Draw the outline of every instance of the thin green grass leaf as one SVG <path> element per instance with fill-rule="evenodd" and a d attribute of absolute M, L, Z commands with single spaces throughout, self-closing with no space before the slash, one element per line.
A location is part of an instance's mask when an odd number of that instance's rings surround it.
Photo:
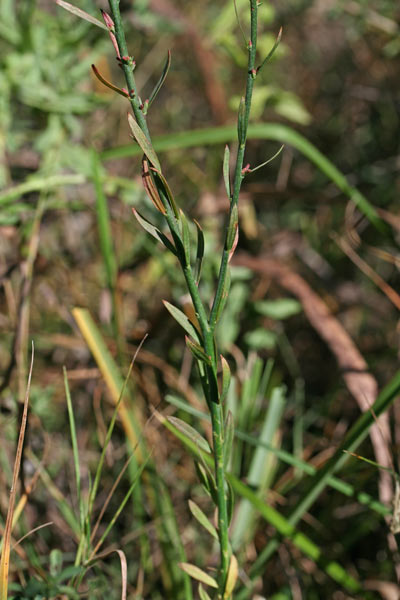
<path fill-rule="evenodd" d="M 265 449 L 265 445 L 274 447 L 274 440 L 281 421 L 286 401 L 285 396 L 286 388 L 283 386 L 274 388 L 265 416 L 263 424 L 260 432 L 259 439 L 260 444 L 256 447 L 247 476 L 247 482 L 256 493 L 265 497 L 265 492 L 272 477 L 272 470 L 276 464 L 276 455 Z M 234 528 L 231 535 L 231 541 L 233 549 L 237 549 L 249 539 L 252 535 L 257 514 L 253 505 L 246 500 L 242 500 L 238 508 L 237 515 Z"/>
<path fill-rule="evenodd" d="M 269 523 L 274 526 L 280 535 L 291 539 L 292 543 L 298 548 L 307 556 L 319 564 L 321 568 L 334 580 L 342 585 L 351 592 L 361 591 L 361 585 L 351 576 L 346 571 L 340 564 L 334 561 L 329 561 L 320 548 L 305 535 L 299 532 L 287 519 L 271 506 L 267 504 L 248 486 L 231 474 L 226 473 L 227 481 L 231 484 L 233 491 L 243 498 L 249 500 L 254 506 L 262 517 Z M 213 462 L 212 456 L 201 452 L 195 444 L 185 436 L 180 433 L 168 420 L 159 415 L 157 418 L 175 435 L 180 439 L 191 452 L 200 459 L 212 466 Z"/>
<path fill-rule="evenodd" d="M 114 249 L 108 205 L 103 189 L 103 183 L 100 175 L 101 171 L 101 165 L 98 153 L 92 149 L 92 168 L 96 202 L 96 211 L 100 245 L 106 276 L 108 289 L 113 290 L 116 282 L 117 270 L 117 262 Z"/>
<path fill-rule="evenodd" d="M 378 417 L 382 413 L 389 408 L 400 392 L 400 372 L 399 370 L 386 387 L 381 392 L 371 409 L 362 414 L 348 432 L 343 441 L 329 460 L 315 474 L 312 478 L 309 487 L 307 491 L 300 500 L 288 518 L 288 523 L 292 526 L 297 524 L 304 514 L 323 491 L 334 472 L 338 470 L 344 465 L 348 458 L 344 451 L 347 450 L 351 452 L 355 450 L 367 436 L 370 428 L 374 421 L 374 416 Z M 279 545 L 278 540 L 271 540 L 258 557 L 251 569 L 251 575 L 255 575 L 263 570 L 267 561 L 275 551 Z"/>
<path fill-rule="evenodd" d="M 114 526 L 118 518 L 132 494 L 145 467 L 150 458 L 150 453 L 144 460 L 138 469 L 136 473 L 135 477 L 131 483 L 129 488 L 122 501 L 107 525 L 101 537 L 93 551 L 90 560 L 95 556 L 107 537 Z"/>
<path fill-rule="evenodd" d="M 67 372 L 66 368 L 63 366 L 64 387 L 66 396 L 71 438 L 72 447 L 74 464 L 77 499 L 79 510 L 81 533 L 83 533 L 84 525 L 85 513 L 82 495 L 81 494 L 81 477 L 79 453 L 76 430 L 74 414 L 68 381 Z"/>
<path fill-rule="evenodd" d="M 249 125 L 247 132 L 247 139 L 259 139 L 274 140 L 286 144 L 295 148 L 307 158 L 350 199 L 354 202 L 357 207 L 379 231 L 387 232 L 387 226 L 379 216 L 375 208 L 358 189 L 350 185 L 346 178 L 329 159 L 302 135 L 284 124 L 256 123 Z M 177 148 L 187 148 L 213 144 L 226 143 L 237 139 L 237 131 L 235 126 L 223 126 L 214 128 L 193 130 L 160 136 L 152 142 L 157 152 L 162 152 Z M 141 152 L 131 144 L 109 150 L 102 153 L 103 160 L 137 155 Z"/>
<path fill-rule="evenodd" d="M 261 447 L 272 453 L 284 463 L 291 466 L 308 475 L 314 475 L 318 470 L 312 465 L 284 450 L 263 442 L 261 440 L 236 429 L 235 432 L 235 438 L 239 439 L 254 447 Z M 386 506 L 365 492 L 359 492 L 351 485 L 335 477 L 331 476 L 328 480 L 328 485 L 346 496 L 354 499 L 383 516 L 390 514 L 390 509 Z M 210 416 L 196 409 L 195 409 L 186 402 L 172 395 L 167 395 L 165 398 L 168 402 L 180 409 L 197 418 L 210 421 Z"/>
<path fill-rule="evenodd" d="M 123 399 L 128 382 L 129 381 L 136 358 L 147 336 L 147 333 L 139 344 L 130 364 L 128 372 L 124 382 L 109 425 L 106 434 L 101 454 L 98 463 L 93 483 L 90 489 L 91 489 L 89 497 L 88 508 L 88 517 L 90 518 L 97 493 L 98 488 L 100 481 L 107 449 L 111 439 L 120 405 Z"/>

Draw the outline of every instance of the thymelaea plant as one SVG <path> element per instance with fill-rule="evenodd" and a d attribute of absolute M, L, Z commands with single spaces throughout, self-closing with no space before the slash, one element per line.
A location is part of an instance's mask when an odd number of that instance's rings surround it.
<path fill-rule="evenodd" d="M 242 182 L 247 173 L 252 171 L 249 165 L 244 166 L 244 159 L 254 83 L 259 73 L 273 53 L 280 41 L 281 31 L 271 51 L 258 67 L 256 63 L 258 10 L 261 3 L 257 0 L 249 0 L 250 20 L 250 36 L 246 42 L 248 55 L 245 93 L 240 102 L 237 121 L 238 145 L 232 179 L 229 172 L 230 152 L 226 146 L 223 164 L 223 174 L 229 202 L 229 212 L 215 293 L 210 311 L 201 297 L 199 287 L 204 248 L 204 237 L 200 224 L 195 222 L 197 233 L 196 261 L 192 264 L 192 240 L 189 224 L 184 213 L 177 205 L 172 192 L 163 174 L 162 167 L 152 144 L 147 119 L 149 109 L 166 77 L 171 61 L 169 52 L 160 78 L 149 98 L 144 100 L 140 98 L 135 79 L 136 62 L 128 51 L 118 0 L 109 0 L 110 14 L 102 11 L 102 16 L 116 54 L 116 58 L 124 74 L 126 87 L 119 88 L 104 78 L 94 65 L 92 70 L 102 83 L 128 99 L 133 113 L 128 115 L 128 121 L 133 137 L 142 150 L 142 177 L 144 187 L 154 206 L 164 217 L 170 233 L 170 238 L 134 210 L 135 216 L 144 229 L 164 245 L 178 259 L 197 320 L 196 326 L 178 308 L 166 303 L 167 309 L 186 331 L 186 343 L 196 361 L 205 398 L 211 416 L 212 430 L 212 452 L 214 467 L 213 473 L 205 463 L 197 462 L 196 467 L 201 481 L 217 507 L 217 521 L 216 536 L 219 542 L 220 560 L 217 581 L 194 565 L 182 564 L 183 570 L 202 583 L 215 589 L 218 598 L 230 598 L 237 578 L 237 562 L 231 551 L 228 533 L 233 504 L 233 492 L 227 481 L 225 473 L 233 438 L 233 419 L 224 414 L 224 400 L 230 383 L 230 373 L 227 361 L 217 353 L 216 328 L 229 293 L 229 263 L 237 245 L 239 232 L 238 215 L 239 196 Z M 187 435 L 198 442 L 198 434 L 182 425 Z M 221 366 L 223 384 L 219 387 L 217 375 Z M 200 584 L 199 593 L 202 598 L 209 597 Z M 204 522 L 198 510 L 194 509 L 199 521 Z"/>

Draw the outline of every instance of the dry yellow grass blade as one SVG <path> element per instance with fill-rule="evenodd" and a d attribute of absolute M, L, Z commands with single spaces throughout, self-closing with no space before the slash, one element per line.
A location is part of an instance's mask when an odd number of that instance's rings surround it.
<path fill-rule="evenodd" d="M 3 545 L 0 563 L 0 600 L 7 600 L 8 590 L 9 567 L 10 553 L 11 537 L 14 509 L 16 497 L 16 491 L 20 469 L 23 445 L 26 427 L 29 401 L 29 396 L 30 390 L 34 356 L 34 346 L 32 341 L 32 346 L 31 361 L 28 378 L 24 402 L 24 406 L 18 441 L 14 465 L 12 483 L 6 521 L 5 529 L 3 539 Z"/>
<path fill-rule="evenodd" d="M 73 316 L 103 376 L 111 396 L 114 403 L 117 404 L 124 386 L 124 381 L 113 358 L 107 348 L 89 312 L 85 309 L 76 307 L 72 311 Z M 131 444 L 132 448 L 137 448 L 137 458 L 140 463 L 143 459 L 138 432 L 140 430 L 138 418 L 136 425 L 133 421 L 134 417 L 126 407 L 123 401 L 119 405 L 118 411 L 127 437 Z"/>

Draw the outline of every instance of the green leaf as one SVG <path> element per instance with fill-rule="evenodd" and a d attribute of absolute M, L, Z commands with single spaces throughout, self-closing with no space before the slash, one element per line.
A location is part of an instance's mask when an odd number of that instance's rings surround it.
<path fill-rule="evenodd" d="M 205 248 L 204 240 L 204 236 L 203 231 L 199 223 L 194 219 L 195 224 L 197 229 L 197 250 L 196 254 L 195 273 L 195 280 L 197 285 L 199 284 L 201 273 L 202 262 L 204 254 L 204 246 Z"/>
<path fill-rule="evenodd" d="M 107 31 L 109 30 L 104 23 L 89 14 L 88 13 L 64 0 L 55 0 L 58 5 L 74 15 L 95 25 Z"/>
<path fill-rule="evenodd" d="M 228 144 L 227 146 L 226 144 L 225 148 L 223 164 L 223 174 L 225 186 L 228 198 L 230 199 L 231 197 L 231 193 L 230 174 L 229 170 L 230 152 Z"/>
<path fill-rule="evenodd" d="M 206 515 L 196 503 L 189 499 L 189 507 L 192 514 L 199 523 L 217 540 L 219 539 L 217 532 L 214 526 L 210 522 Z"/>
<path fill-rule="evenodd" d="M 140 214 L 135 208 L 132 208 L 132 212 L 139 223 L 148 233 L 158 241 L 162 243 L 169 251 L 176 255 L 176 250 L 173 245 L 169 240 L 158 228 L 153 225 L 142 216 Z"/>
<path fill-rule="evenodd" d="M 205 490 L 210 496 L 212 495 L 209 477 L 209 473 L 207 472 L 207 468 L 201 463 L 197 461 L 195 461 L 195 467 L 198 478 L 201 484 Z"/>
<path fill-rule="evenodd" d="M 159 162 L 158 158 L 151 144 L 131 114 L 128 114 L 128 121 L 133 135 L 143 152 L 155 168 L 161 173 L 161 166 Z"/>
<path fill-rule="evenodd" d="M 182 327 L 187 333 L 197 341 L 200 342 L 200 335 L 197 330 L 185 314 L 179 309 L 173 305 L 168 302 L 164 300 L 163 303 L 166 308 L 172 316 Z"/>
<path fill-rule="evenodd" d="M 183 563 L 179 563 L 179 567 L 191 577 L 207 585 L 216 589 L 218 588 L 217 582 L 210 576 L 202 570 L 194 565 L 189 563 Z"/>
<path fill-rule="evenodd" d="M 226 304 L 226 302 L 228 298 L 231 282 L 230 270 L 231 269 L 227 268 L 223 287 L 220 301 L 216 311 L 216 315 L 215 322 L 217 323 L 219 320 Z"/>
<path fill-rule="evenodd" d="M 234 507 L 234 491 L 231 483 L 228 479 L 227 482 L 227 509 L 228 525 L 229 525 L 232 519 Z"/>
<path fill-rule="evenodd" d="M 208 594 L 204 589 L 200 583 L 198 588 L 199 596 L 200 600 L 211 600 L 210 596 Z"/>
<path fill-rule="evenodd" d="M 275 52 L 280 43 L 282 35 L 282 26 L 279 31 L 276 39 L 274 44 L 272 48 L 264 60 L 261 64 L 257 69 L 257 73 L 259 73 L 265 65 L 271 58 Z"/>
<path fill-rule="evenodd" d="M 170 416 L 166 419 L 173 425 L 182 433 L 194 443 L 199 448 L 209 454 L 211 453 L 210 447 L 206 439 L 196 430 L 186 422 L 176 417 Z"/>
<path fill-rule="evenodd" d="M 173 211 L 175 216 L 178 221 L 180 220 L 180 213 L 177 206 L 171 190 L 166 180 L 161 171 L 154 168 L 151 168 L 154 177 L 157 182 L 157 186 L 159 190 L 163 192 L 169 203 Z"/>
<path fill-rule="evenodd" d="M 207 355 L 201 346 L 197 343 L 192 341 L 186 335 L 185 337 L 185 341 L 187 346 L 190 350 L 196 359 L 201 361 L 208 365 L 209 366 L 211 366 L 212 362 L 211 361 L 211 357 Z"/>
<path fill-rule="evenodd" d="M 245 144 L 246 140 L 246 132 L 245 111 L 246 113 L 245 97 L 242 96 L 240 101 L 238 113 L 237 128 L 239 145 Z"/>
<path fill-rule="evenodd" d="M 171 63 L 171 53 L 168 49 L 167 58 L 163 68 L 162 73 L 160 77 L 149 97 L 149 108 L 156 97 L 164 82 L 167 76 Z"/>
<path fill-rule="evenodd" d="M 255 123 L 248 126 L 247 137 L 251 139 L 275 140 L 293 147 L 309 160 L 348 197 L 354 202 L 357 207 L 379 231 L 387 233 L 387 226 L 377 212 L 375 208 L 359 190 L 351 186 L 346 178 L 326 156 L 304 137 L 293 129 L 283 124 L 269 123 Z M 209 144 L 219 144 L 237 140 L 237 131 L 235 126 L 224 126 L 220 127 L 206 128 L 180 132 L 174 136 L 169 133 L 154 140 L 154 145 L 158 151 L 167 151 L 173 149 L 189 148 Z M 102 153 L 103 160 L 139 155 L 141 150 L 130 144 L 124 146 L 113 148 Z"/>
<path fill-rule="evenodd" d="M 225 358 L 221 355 L 220 358 L 221 358 L 222 370 L 222 382 L 221 399 L 221 403 L 224 402 L 228 392 L 231 381 L 231 371 L 228 363 Z"/>
<path fill-rule="evenodd" d="M 237 244 L 238 228 L 238 208 L 236 204 L 232 208 L 230 216 L 226 241 L 226 250 L 232 254 Z"/>
<path fill-rule="evenodd" d="M 255 310 L 260 314 L 276 320 L 282 320 L 298 314 L 302 311 L 302 307 L 301 303 L 294 299 L 290 298 L 280 298 L 282 299 L 257 301 L 254 305 Z"/>
<path fill-rule="evenodd" d="M 255 350 L 268 349 L 273 349 L 275 346 L 277 337 L 275 333 L 270 331 L 263 328 L 260 328 L 253 331 L 246 333 L 244 337 L 244 340 L 249 347 Z"/>
<path fill-rule="evenodd" d="M 232 412 L 228 411 L 225 425 L 224 448 L 224 470 L 228 467 L 231 454 L 234 436 L 234 420 Z"/>

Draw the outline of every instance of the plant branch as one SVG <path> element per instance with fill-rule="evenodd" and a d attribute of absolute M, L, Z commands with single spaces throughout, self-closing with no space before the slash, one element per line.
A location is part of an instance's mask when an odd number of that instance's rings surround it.
<path fill-rule="evenodd" d="M 251 14 L 251 26 L 250 39 L 248 45 L 248 60 L 246 90 L 244 100 L 240 105 L 238 119 L 238 145 L 234 175 L 233 188 L 232 195 L 230 201 L 229 223 L 231 224 L 232 214 L 238 204 L 240 189 L 244 177 L 243 166 L 249 120 L 252 98 L 254 84 L 257 74 L 257 70 L 255 66 L 257 45 L 258 0 L 250 0 Z M 225 286 L 229 261 L 232 249 L 228 244 L 229 238 L 229 231 L 227 228 L 227 233 L 225 239 L 224 248 L 221 260 L 217 286 L 209 321 L 211 330 L 214 331 L 216 324 L 220 305 L 223 299 L 223 294 Z"/>

